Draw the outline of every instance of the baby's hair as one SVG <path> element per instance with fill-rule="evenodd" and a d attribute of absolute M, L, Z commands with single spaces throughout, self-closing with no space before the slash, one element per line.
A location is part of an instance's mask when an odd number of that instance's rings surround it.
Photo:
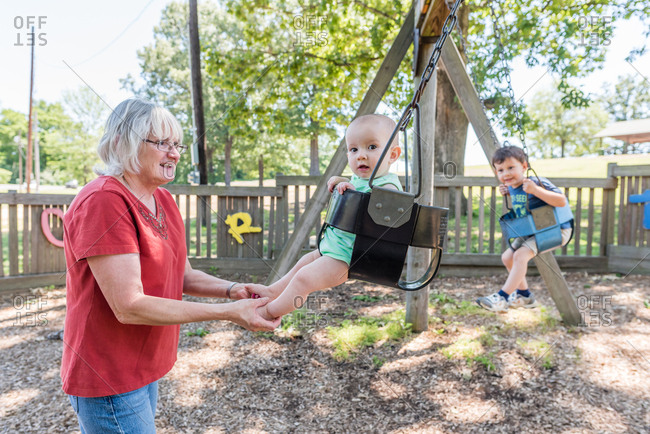
<path fill-rule="evenodd" d="M 357 123 L 366 122 L 373 122 L 379 124 L 388 131 L 392 132 L 396 128 L 396 123 L 394 120 L 387 116 L 379 114 L 366 114 L 358 117 L 353 120 L 348 127 L 348 129 L 353 125 Z M 399 144 L 399 134 L 396 134 L 392 142 L 391 143 L 391 147 L 398 146 Z M 346 132 L 347 135 L 347 129 Z"/>
<path fill-rule="evenodd" d="M 522 148 L 516 146 L 508 145 L 498 149 L 494 154 L 492 158 L 492 165 L 500 164 L 504 161 L 509 158 L 514 158 L 523 164 L 527 162 L 527 158 Z"/>

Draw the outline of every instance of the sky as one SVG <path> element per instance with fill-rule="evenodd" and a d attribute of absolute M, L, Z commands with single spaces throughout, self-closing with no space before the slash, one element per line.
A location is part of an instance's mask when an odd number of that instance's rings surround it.
<path fill-rule="evenodd" d="M 20 2 L 3 1 L 0 7 L 0 56 L 3 60 L 3 66 L 0 70 L 0 109 L 10 108 L 27 114 L 28 108 L 31 48 L 27 40 L 31 25 L 35 26 L 35 79 L 34 98 L 52 102 L 61 101 L 63 91 L 76 89 L 88 85 L 112 107 L 131 95 L 122 89 L 119 80 L 129 75 L 140 76 L 136 51 L 153 41 L 153 27 L 158 24 L 163 9 L 169 0 L 114 0 L 110 2 L 98 2 L 75 0 L 24 0 Z M 586 92 L 598 93 L 605 82 L 613 82 L 619 75 L 636 74 L 650 78 L 650 53 L 630 63 L 624 61 L 631 48 L 641 45 L 643 29 L 640 21 L 634 20 L 623 25 L 616 24 L 605 67 L 578 83 Z M 521 61 L 515 61 L 512 66 L 512 82 L 516 97 L 527 101 L 535 92 L 550 86 L 553 78 L 541 68 L 528 69 Z M 470 127 L 465 165 L 488 164 Z M 589 29 L 585 27 L 585 41 L 589 40 Z"/>

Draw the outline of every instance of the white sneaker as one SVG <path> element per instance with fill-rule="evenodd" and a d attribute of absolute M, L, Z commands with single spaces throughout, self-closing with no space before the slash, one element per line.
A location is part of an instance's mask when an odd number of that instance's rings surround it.
<path fill-rule="evenodd" d="M 527 297 L 521 295 L 516 292 L 510 295 L 508 302 L 509 308 L 533 308 L 539 305 L 535 298 L 534 294 L 532 293 Z"/>
<path fill-rule="evenodd" d="M 497 312 L 506 312 L 508 308 L 509 304 L 502 296 L 497 293 L 494 293 L 489 296 L 485 297 L 481 297 L 476 300 L 477 304 L 482 307 L 490 311 Z"/>

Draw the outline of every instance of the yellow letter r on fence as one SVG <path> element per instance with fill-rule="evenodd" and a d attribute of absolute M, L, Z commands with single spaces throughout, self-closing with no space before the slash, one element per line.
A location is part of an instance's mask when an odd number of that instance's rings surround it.
<path fill-rule="evenodd" d="M 258 227 L 251 227 L 252 219 L 249 213 L 241 212 L 226 216 L 225 223 L 231 227 L 228 231 L 236 240 L 239 244 L 243 244 L 243 239 L 240 234 L 249 233 L 257 233 L 262 231 L 262 228 Z"/>

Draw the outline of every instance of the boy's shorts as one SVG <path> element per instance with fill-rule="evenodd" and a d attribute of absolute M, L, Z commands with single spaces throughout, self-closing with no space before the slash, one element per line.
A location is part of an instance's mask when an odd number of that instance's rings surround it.
<path fill-rule="evenodd" d="M 534 235 L 529 237 L 522 237 L 516 238 L 512 241 L 511 246 L 512 250 L 516 250 L 522 246 L 528 247 L 536 256 L 538 253 L 538 249 Z M 572 228 L 561 229 L 562 244 L 560 245 L 562 246 L 566 245 L 569 241 L 571 237 L 572 233 Z"/>

